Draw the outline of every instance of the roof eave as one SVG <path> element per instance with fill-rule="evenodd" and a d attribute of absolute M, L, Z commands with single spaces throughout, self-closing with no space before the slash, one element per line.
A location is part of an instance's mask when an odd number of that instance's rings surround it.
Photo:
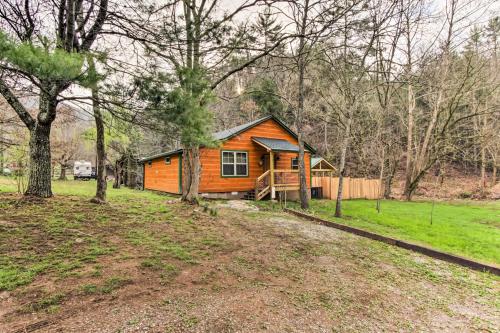
<path fill-rule="evenodd" d="M 315 168 L 314 167 L 322 162 L 324 162 L 332 168 L 332 170 L 337 170 L 336 167 L 325 159 L 323 158 L 322 157 L 319 161 L 311 166 L 311 169 Z"/>
<path fill-rule="evenodd" d="M 270 119 L 274 118 L 274 116 L 270 115 L 260 119 L 259 121 L 253 124 L 252 125 L 252 126 L 245 127 L 238 131 L 233 133 L 230 135 L 223 138 L 217 139 L 220 141 L 226 141 L 248 130 L 249 129 L 254 127 Z"/>
<path fill-rule="evenodd" d="M 139 159 L 139 161 L 137 162 L 142 163 L 147 162 L 158 158 L 165 157 L 177 154 L 182 154 L 183 150 L 184 149 L 178 149 L 176 150 L 175 150 L 163 153 L 153 155 Z"/>

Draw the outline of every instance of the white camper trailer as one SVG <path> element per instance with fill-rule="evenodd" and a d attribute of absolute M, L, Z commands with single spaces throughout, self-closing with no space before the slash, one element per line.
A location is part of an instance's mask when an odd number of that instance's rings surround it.
<path fill-rule="evenodd" d="M 84 179 L 91 179 L 92 177 L 92 169 L 91 162 L 87 161 L 75 161 L 73 170 L 74 178 L 75 180 Z"/>

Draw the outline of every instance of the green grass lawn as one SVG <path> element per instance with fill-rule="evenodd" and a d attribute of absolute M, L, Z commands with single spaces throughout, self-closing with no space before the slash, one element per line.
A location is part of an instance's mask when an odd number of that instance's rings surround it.
<path fill-rule="evenodd" d="M 52 191 L 55 196 L 61 196 L 72 195 L 90 199 L 95 195 L 96 187 L 96 180 L 84 181 L 78 181 L 68 180 L 66 181 L 52 180 Z M 122 203 L 132 200 L 136 200 L 139 198 L 155 201 L 165 200 L 165 196 L 159 195 L 157 193 L 146 191 L 136 191 L 123 186 L 118 190 L 112 188 L 112 182 L 108 182 L 108 186 L 107 197 L 111 202 Z M 17 186 L 14 177 L 4 177 L 0 176 L 0 193 L 17 192 Z"/>
<path fill-rule="evenodd" d="M 375 200 L 347 200 L 343 202 L 344 219 L 334 218 L 335 206 L 335 201 L 325 200 L 312 200 L 311 210 L 315 215 L 330 220 L 387 236 L 431 247 L 440 250 L 489 263 L 500 264 L 500 202 L 480 202 L 464 201 L 436 203 L 434 207 L 432 226 L 430 222 L 432 203 L 424 202 L 382 201 L 381 213 L 377 213 Z"/>

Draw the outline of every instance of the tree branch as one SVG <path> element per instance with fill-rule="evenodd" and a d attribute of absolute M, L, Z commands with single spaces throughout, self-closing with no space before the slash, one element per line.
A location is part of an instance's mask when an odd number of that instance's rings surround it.
<path fill-rule="evenodd" d="M 14 110 L 18 115 L 21 120 L 22 120 L 29 130 L 32 130 L 35 126 L 35 121 L 32 116 L 28 113 L 26 109 L 19 100 L 6 85 L 4 80 L 0 77 L 0 94 L 2 94 L 8 103 Z"/>

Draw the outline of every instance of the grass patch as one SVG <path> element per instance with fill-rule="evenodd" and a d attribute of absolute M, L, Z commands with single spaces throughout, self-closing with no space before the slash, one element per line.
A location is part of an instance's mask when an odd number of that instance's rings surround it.
<path fill-rule="evenodd" d="M 24 270 L 20 267 L 12 266 L 2 266 L 0 269 L 0 290 L 12 290 L 20 286 L 25 285 L 31 283 L 36 274 L 36 272 L 28 270 Z"/>
<path fill-rule="evenodd" d="M 126 278 L 118 277 L 115 276 L 105 280 L 104 284 L 99 288 L 99 291 L 104 294 L 111 293 L 111 292 L 124 286 L 131 283 L 131 280 Z"/>
<path fill-rule="evenodd" d="M 93 284 L 93 283 L 81 285 L 80 290 L 83 294 L 87 295 L 100 294 L 108 294 L 133 282 L 129 279 L 118 276 L 114 276 L 105 280 L 101 285 Z"/>
<path fill-rule="evenodd" d="M 63 293 L 54 293 L 56 294 L 49 295 L 42 298 L 37 301 L 32 303 L 28 305 L 28 310 L 31 312 L 36 312 L 40 311 L 45 310 L 52 313 L 57 311 L 61 303 L 65 296 Z"/>
<path fill-rule="evenodd" d="M 425 202 L 382 201 L 382 208 L 381 213 L 377 213 L 375 200 L 347 200 L 343 202 L 344 218 L 339 219 L 334 217 L 335 207 L 335 201 L 323 200 L 311 200 L 311 210 L 315 215 L 330 220 L 387 236 L 396 238 L 423 245 L 454 254 L 500 265 L 500 202 L 455 202 L 435 203 L 433 213 L 432 225 L 430 219 L 433 203 Z"/>
<path fill-rule="evenodd" d="M 94 294 L 98 292 L 98 286 L 94 284 L 87 284 L 82 286 L 81 285 L 81 290 L 84 294 L 89 295 Z"/>

